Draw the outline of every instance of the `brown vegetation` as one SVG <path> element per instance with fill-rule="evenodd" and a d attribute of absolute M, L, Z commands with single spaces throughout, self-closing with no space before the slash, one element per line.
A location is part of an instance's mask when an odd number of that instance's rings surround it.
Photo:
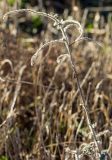
<path fill-rule="evenodd" d="M 12 160 L 54 160 L 52 159 L 71 160 L 73 159 L 78 160 L 91 160 L 96 158 L 96 155 L 99 151 L 94 141 L 93 136 L 89 129 L 89 126 L 86 120 L 87 116 L 84 110 L 80 94 L 79 88 L 76 80 L 78 76 L 83 94 L 86 101 L 88 114 L 89 114 L 101 153 L 100 160 L 112 159 L 112 64 L 111 45 L 110 47 L 111 35 L 109 30 L 102 35 L 94 35 L 94 38 L 102 40 L 102 48 L 91 41 L 83 41 L 70 45 L 71 53 L 78 74 L 73 77 L 73 69 L 67 56 L 62 63 L 57 64 L 57 57 L 59 62 L 63 57 L 59 56 L 66 52 L 66 48 L 61 43 L 51 44 L 43 49 L 39 57 L 37 58 L 36 65 L 32 66 L 30 64 L 31 57 L 44 40 L 50 40 L 54 39 L 54 36 L 60 37 L 60 33 L 51 26 L 49 21 L 47 28 L 40 33 L 38 37 L 31 38 L 24 34 L 13 35 L 13 30 L 6 29 L 6 26 L 1 29 L 0 34 L 1 43 L 0 48 L 0 114 L 1 112 L 0 119 L 1 124 L 0 127 L 0 155 Z M 70 40 L 71 44 L 76 38 L 73 37 L 78 35 L 75 29 L 69 32 Z"/>

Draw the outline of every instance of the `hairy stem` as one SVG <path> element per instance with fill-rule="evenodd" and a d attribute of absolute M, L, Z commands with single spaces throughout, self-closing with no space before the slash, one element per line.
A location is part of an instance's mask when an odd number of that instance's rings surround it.
<path fill-rule="evenodd" d="M 72 67 L 73 73 L 73 77 L 77 79 L 76 80 L 79 91 L 83 105 L 82 105 L 86 115 L 88 125 L 92 134 L 95 144 L 99 152 L 99 154 L 100 152 L 101 154 L 100 149 L 98 145 L 96 134 L 91 122 L 89 114 L 87 108 L 88 108 L 86 102 L 85 97 L 84 97 L 82 89 L 80 83 L 78 75 L 76 68 L 75 63 L 73 60 L 71 52 L 69 46 L 69 42 L 66 34 L 61 26 L 60 25 L 60 29 L 62 33 L 62 35 L 65 41 L 65 46 L 67 50 L 67 52 L 70 56 L 70 60 Z"/>

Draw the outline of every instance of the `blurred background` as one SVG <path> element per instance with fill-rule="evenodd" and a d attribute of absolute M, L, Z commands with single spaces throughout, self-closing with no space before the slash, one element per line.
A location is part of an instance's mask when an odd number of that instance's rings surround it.
<path fill-rule="evenodd" d="M 44 0 L 46 1 L 38 0 L 2 0 L 0 1 L 1 15 L 7 12 L 8 11 L 16 9 L 29 8 L 36 9 L 34 10 L 42 11 L 50 13 L 57 13 L 63 17 L 66 18 L 67 16 L 71 16 L 77 20 L 80 21 L 84 28 L 86 26 L 87 28 L 85 29 L 89 32 L 95 32 L 94 28 L 95 30 L 96 28 L 96 34 L 103 34 L 106 27 L 106 25 L 112 18 L 112 0 L 96 0 L 92 1 L 86 0 L 70 0 L 72 1 L 64 0 Z M 38 17 L 38 15 L 33 15 L 31 19 L 31 17 L 26 19 L 25 20 L 23 16 L 21 19 L 18 19 L 18 23 L 19 27 L 22 31 L 27 32 L 30 34 L 34 35 L 39 32 L 40 32 L 45 22 L 41 21 L 41 18 Z"/>
<path fill-rule="evenodd" d="M 72 69 L 69 60 L 65 59 L 63 63 L 59 64 L 57 62 L 57 57 L 67 52 L 65 48 L 62 44 L 55 44 L 45 47 L 40 53 L 35 66 L 31 67 L 31 58 L 41 45 L 47 42 L 61 37 L 61 33 L 55 28 L 49 19 L 33 13 L 13 13 L 6 17 L 5 21 L 3 21 L 3 15 L 8 12 L 19 9 L 32 9 L 36 11 L 42 11 L 52 15 L 56 13 L 59 15 L 59 19 L 73 19 L 79 21 L 83 29 L 83 36 L 88 37 L 86 41 L 82 41 L 78 44 L 73 43 L 76 38 L 79 34 L 77 28 L 72 28 L 67 31 L 70 43 L 71 54 L 75 63 L 84 96 L 88 105 L 88 111 L 98 139 L 102 153 L 100 160 L 105 160 L 112 159 L 112 0 L 0 0 L 0 160 L 70 160 L 74 159 L 77 160 L 75 152 L 82 156 L 79 160 L 92 160 L 96 151 L 93 143 L 93 139 L 87 123 L 85 114 L 82 108 L 82 103 L 76 81 L 73 77 Z M 101 47 L 97 45 L 101 43 Z"/>

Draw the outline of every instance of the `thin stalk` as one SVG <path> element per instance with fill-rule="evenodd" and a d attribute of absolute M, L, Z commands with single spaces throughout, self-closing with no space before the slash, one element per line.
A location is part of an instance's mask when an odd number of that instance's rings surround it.
<path fill-rule="evenodd" d="M 82 105 L 86 115 L 88 125 L 93 136 L 94 141 L 97 148 L 99 152 L 100 153 L 101 153 L 100 149 L 98 145 L 96 134 L 91 122 L 90 117 L 88 113 L 86 101 L 84 96 L 83 93 L 80 83 L 78 75 L 75 64 L 73 60 L 71 52 L 69 46 L 69 42 L 66 34 L 61 26 L 60 25 L 60 29 L 62 33 L 62 37 L 63 36 L 65 42 L 65 46 L 67 50 L 67 52 L 70 56 L 70 60 L 73 72 L 73 75 L 76 79 L 77 85 L 79 89 L 79 91 L 83 105 Z"/>
<path fill-rule="evenodd" d="M 56 27 L 61 31 L 62 35 L 62 43 L 63 41 L 67 50 L 67 54 L 70 56 L 70 60 L 73 72 L 73 77 L 76 78 L 77 85 L 78 87 L 82 102 L 83 105 L 82 105 L 86 115 L 88 125 L 93 137 L 94 141 L 95 144 L 97 148 L 100 155 L 101 157 L 101 152 L 99 146 L 98 147 L 97 137 L 94 129 L 91 122 L 88 112 L 87 107 L 88 109 L 85 98 L 83 94 L 83 90 L 82 90 L 78 75 L 76 68 L 76 66 L 74 60 L 73 60 L 70 48 L 69 40 L 67 35 L 66 32 L 68 28 L 72 25 L 77 26 L 78 31 L 79 29 L 80 34 L 78 38 L 76 38 L 75 42 L 77 42 L 86 38 L 82 37 L 83 32 L 82 27 L 79 22 L 71 20 L 60 21 L 57 16 L 58 15 L 51 15 L 43 12 L 39 12 L 29 9 L 19 9 L 21 10 L 16 10 L 8 12 L 3 16 L 3 20 L 4 19 L 9 15 L 13 13 L 26 12 L 30 12 L 35 13 L 41 16 L 47 17 L 54 21 L 54 27 Z M 37 57 L 37 53 L 32 57 L 31 61 L 33 59 L 35 63 L 35 58 Z M 42 48 L 46 46 L 45 45 L 49 44 L 53 41 L 47 43 L 40 49 L 44 49 Z M 60 41 L 59 39 L 58 41 Z"/>

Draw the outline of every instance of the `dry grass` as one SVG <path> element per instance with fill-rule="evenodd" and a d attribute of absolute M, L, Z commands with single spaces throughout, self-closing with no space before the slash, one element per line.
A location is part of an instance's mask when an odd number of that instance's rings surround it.
<path fill-rule="evenodd" d="M 63 43 L 53 44 L 43 48 L 41 55 L 37 60 L 35 66 L 31 67 L 30 64 L 30 60 L 38 46 L 40 46 L 43 39 L 53 40 L 52 27 L 50 26 L 34 41 L 27 41 L 23 42 L 23 38 L 18 35 L 18 37 L 11 36 L 11 33 L 3 29 L 0 36 L 4 41 L 0 47 L 1 51 L 0 74 L 0 109 L 1 113 L 0 120 L 1 124 L 0 129 L 1 133 L 0 140 L 0 154 L 5 156 L 12 160 L 24 160 L 22 159 L 31 160 L 54 160 L 52 159 L 71 160 L 73 159 L 78 160 L 90 160 L 95 159 L 97 160 L 96 155 L 99 151 L 94 141 L 88 125 L 80 94 L 76 79 L 77 77 L 73 78 L 73 69 L 67 56 L 62 63 L 57 64 L 57 56 L 59 61 L 62 60 L 61 53 L 66 53 L 66 49 L 63 47 Z M 75 66 L 77 71 L 81 89 L 83 89 L 83 94 L 86 101 L 85 101 L 88 106 L 87 109 L 97 140 L 98 146 L 101 152 L 100 160 L 112 158 L 112 66 L 111 62 L 112 62 L 111 48 L 106 40 L 106 43 L 102 43 L 104 49 L 98 48 L 95 43 L 85 41 L 81 41 L 79 45 L 75 43 L 70 47 L 71 51 L 72 60 L 75 60 Z M 104 40 L 107 35 L 103 35 Z M 58 36 L 57 32 L 55 36 Z"/>

